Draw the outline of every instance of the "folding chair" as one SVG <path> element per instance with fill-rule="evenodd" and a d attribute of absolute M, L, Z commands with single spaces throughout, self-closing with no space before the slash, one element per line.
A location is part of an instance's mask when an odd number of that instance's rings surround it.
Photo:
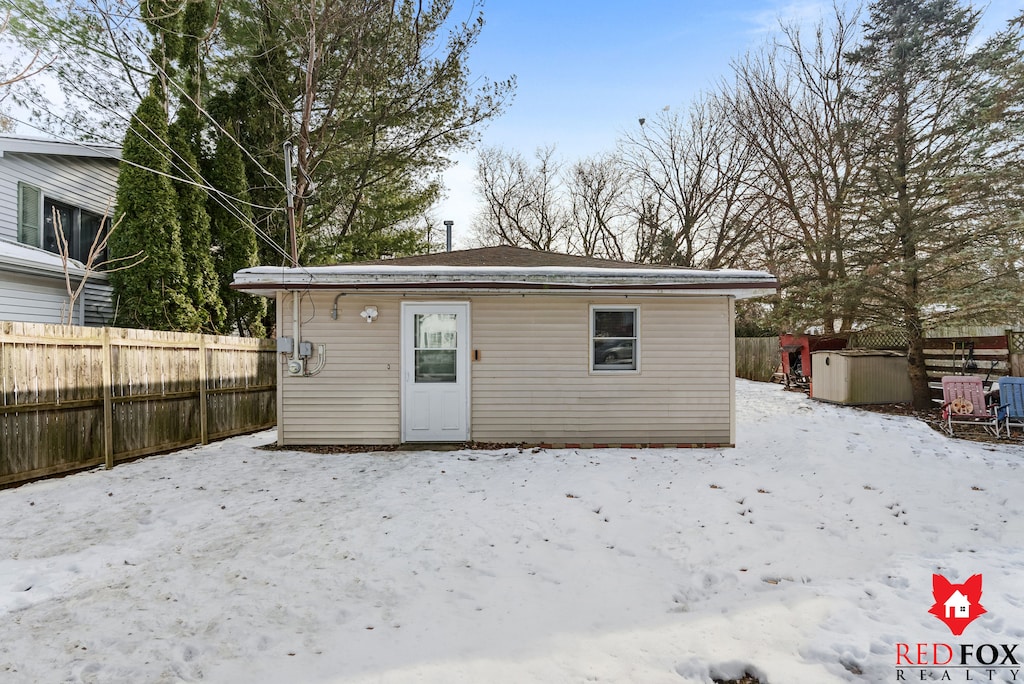
<path fill-rule="evenodd" d="M 975 376 L 944 376 L 942 380 L 943 401 L 942 408 L 942 418 L 945 429 L 952 437 L 954 433 L 954 425 L 959 424 L 979 425 L 997 437 L 1000 433 L 998 407 L 988 407 L 982 378 Z"/>
<path fill-rule="evenodd" d="M 1004 426 L 1009 438 L 1011 427 L 1020 428 L 1024 433 L 1024 378 L 1011 376 L 999 378 L 1000 407 Z"/>

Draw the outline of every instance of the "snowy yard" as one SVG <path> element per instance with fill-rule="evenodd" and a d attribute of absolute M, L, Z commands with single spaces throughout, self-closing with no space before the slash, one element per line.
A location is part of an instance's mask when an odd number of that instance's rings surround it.
<path fill-rule="evenodd" d="M 774 385 L 738 381 L 738 447 L 706 450 L 507 450 L 326 455 L 253 449 L 274 440 L 269 432 L 0 492 L 0 681 L 9 682 L 434 682 L 705 682 L 750 671 L 771 684 L 920 681 L 923 676 L 950 681 L 1024 681 L 1021 668 L 897 668 L 897 644 L 951 644 L 1010 645 L 1024 643 L 1024 446 L 980 444 L 945 438 L 918 421 L 818 403 Z M 982 573 L 984 614 L 957 637 L 931 614 L 933 571 L 957 583 Z M 1013 656 L 1024 663 L 1024 645 Z"/>

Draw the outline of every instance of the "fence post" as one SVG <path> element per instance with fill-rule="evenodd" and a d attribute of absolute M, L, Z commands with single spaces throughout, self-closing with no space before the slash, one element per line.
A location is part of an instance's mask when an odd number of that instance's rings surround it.
<path fill-rule="evenodd" d="M 113 380 L 111 335 L 109 326 L 102 329 L 102 371 L 103 393 L 103 428 L 105 465 L 106 469 L 111 469 L 114 465 L 113 434 L 112 389 Z"/>
<path fill-rule="evenodd" d="M 208 406 L 207 383 L 208 374 L 206 344 L 206 336 L 200 333 L 199 344 L 199 353 L 200 357 L 199 370 L 200 398 L 200 411 L 201 443 L 205 445 L 209 443 L 209 427 Z"/>

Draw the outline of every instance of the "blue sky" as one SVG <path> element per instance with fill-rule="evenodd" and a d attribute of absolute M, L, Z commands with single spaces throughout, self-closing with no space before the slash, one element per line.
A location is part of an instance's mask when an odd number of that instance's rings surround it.
<path fill-rule="evenodd" d="M 784 0 L 488 0 L 483 9 L 486 23 L 479 42 L 469 57 L 473 74 L 496 80 L 515 74 L 518 79 L 517 95 L 507 112 L 484 129 L 481 144 L 517 150 L 529 157 L 538 146 L 555 145 L 559 155 L 568 161 L 614 149 L 618 134 L 636 127 L 638 117 L 651 117 L 666 106 L 684 110 L 697 94 L 728 74 L 730 61 L 770 39 L 780 19 L 812 24 L 831 6 L 831 1 Z M 454 219 L 455 248 L 466 247 L 478 201 L 473 191 L 475 153 L 458 154 L 457 165 L 446 174 L 449 197 L 438 204 L 436 220 Z M 1020 0 L 992 0 L 985 15 L 986 27 L 1000 26 L 1022 7 Z M 456 0 L 453 18 L 469 17 L 472 0 Z"/>

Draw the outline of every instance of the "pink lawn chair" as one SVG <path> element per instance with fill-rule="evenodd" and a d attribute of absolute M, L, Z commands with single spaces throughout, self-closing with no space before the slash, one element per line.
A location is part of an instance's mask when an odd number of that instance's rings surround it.
<path fill-rule="evenodd" d="M 947 432 L 953 436 L 955 424 L 979 425 L 998 438 L 1000 430 L 997 412 L 987 404 L 982 378 L 975 376 L 944 376 L 942 380 L 943 399 L 942 410 L 942 419 Z"/>

